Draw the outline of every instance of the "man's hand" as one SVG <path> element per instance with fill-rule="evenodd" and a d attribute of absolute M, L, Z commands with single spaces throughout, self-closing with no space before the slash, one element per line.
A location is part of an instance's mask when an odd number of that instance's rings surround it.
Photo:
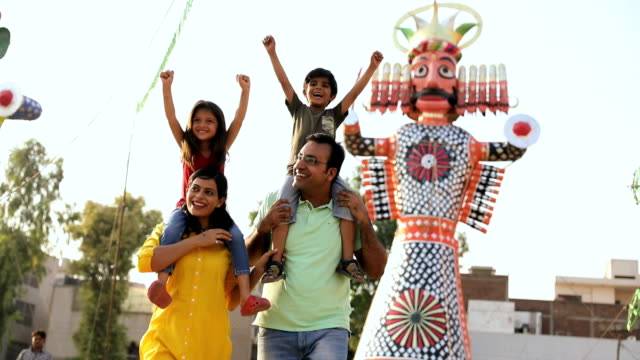
<path fill-rule="evenodd" d="M 288 222 L 291 216 L 291 209 L 287 200 L 285 199 L 280 199 L 273 204 L 270 209 L 266 215 L 262 220 L 259 225 L 259 231 L 262 233 L 267 233 L 271 231 L 274 227 L 282 223 Z"/>
<path fill-rule="evenodd" d="M 384 57 L 382 53 L 378 51 L 376 51 L 372 54 L 370 62 L 370 67 L 374 68 L 374 69 L 378 67 L 382 61 L 383 61 Z"/>
<path fill-rule="evenodd" d="M 237 76 L 236 74 L 236 79 L 240 86 L 242 91 L 245 92 L 249 90 L 250 88 L 250 80 L 249 76 L 242 74 L 238 74 Z"/>
<path fill-rule="evenodd" d="M 262 41 L 265 48 L 269 54 L 271 54 L 275 53 L 275 45 L 276 45 L 274 36 L 268 35 Z"/>
<path fill-rule="evenodd" d="M 174 75 L 174 71 L 170 70 L 168 70 L 160 73 L 160 77 L 163 85 L 165 87 L 171 87 L 173 81 Z"/>
<path fill-rule="evenodd" d="M 353 217 L 360 223 L 368 223 L 369 221 L 368 213 L 366 207 L 364 203 L 361 199 L 359 195 L 354 192 L 346 190 L 342 190 L 338 195 L 338 202 L 340 206 L 345 207 L 349 209 Z"/>

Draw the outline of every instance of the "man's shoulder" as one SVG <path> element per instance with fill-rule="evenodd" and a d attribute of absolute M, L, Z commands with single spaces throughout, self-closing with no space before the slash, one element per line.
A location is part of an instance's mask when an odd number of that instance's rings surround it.
<path fill-rule="evenodd" d="M 278 193 L 277 191 L 271 191 L 269 192 L 268 192 L 262 201 L 263 206 L 269 207 L 279 199 L 277 199 Z"/>

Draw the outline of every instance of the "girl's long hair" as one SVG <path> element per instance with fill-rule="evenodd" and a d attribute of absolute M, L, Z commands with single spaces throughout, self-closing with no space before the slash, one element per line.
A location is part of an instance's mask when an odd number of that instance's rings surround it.
<path fill-rule="evenodd" d="M 209 143 L 212 154 L 212 165 L 217 169 L 222 168 L 226 159 L 226 146 L 227 132 L 224 114 L 218 105 L 212 102 L 203 100 L 199 100 L 192 109 L 188 119 L 181 147 L 182 158 L 184 162 L 194 169 L 194 157 L 199 151 L 199 141 L 193 132 L 193 120 L 197 111 L 202 110 L 211 112 L 217 120 L 217 129 L 215 134 Z"/>
<path fill-rule="evenodd" d="M 220 228 L 229 231 L 233 225 L 235 223 L 226 209 L 226 201 L 219 207 L 214 209 L 209 218 L 209 224 L 206 230 L 202 228 L 197 218 L 189 213 L 187 224 L 188 231 L 185 233 L 194 232 L 198 233 L 210 229 Z M 216 184 L 219 198 L 224 197 L 226 200 L 228 189 L 228 183 L 226 177 L 213 166 L 210 166 L 200 169 L 193 173 L 189 180 L 190 185 L 195 179 L 199 178 L 207 180 L 214 180 Z"/>

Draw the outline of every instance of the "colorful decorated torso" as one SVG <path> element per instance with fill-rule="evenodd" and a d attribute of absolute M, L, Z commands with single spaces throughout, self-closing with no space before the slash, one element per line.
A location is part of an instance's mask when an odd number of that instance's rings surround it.
<path fill-rule="evenodd" d="M 381 79 L 373 79 L 371 109 L 380 111 L 395 110 L 399 101 L 403 112 L 416 122 L 402 126 L 390 138 L 378 139 L 362 137 L 358 122 L 345 125 L 345 141 L 350 152 L 355 155 L 371 157 L 363 161 L 362 182 L 370 214 L 375 219 L 397 219 L 398 227 L 383 278 L 380 282 L 366 321 L 356 355 L 356 359 L 471 359 L 471 354 L 458 265 L 458 245 L 455 235 L 457 222 L 463 222 L 483 232 L 491 217 L 498 188 L 502 180 L 503 170 L 483 163 L 489 161 L 515 161 L 524 154 L 526 146 L 518 146 L 505 142 L 478 142 L 466 131 L 451 123 L 464 112 L 506 110 L 506 77 L 502 92 L 495 76 L 483 83 L 470 76 L 469 85 L 454 75 L 461 54 L 457 43 L 472 26 L 464 23 L 457 32 L 439 24 L 437 17 L 438 4 L 417 10 L 434 9 L 431 23 L 415 18 L 416 11 L 409 14 L 416 19 L 417 31 L 403 31 L 413 45 L 407 67 L 394 66 L 394 79 L 390 81 L 387 66 Z M 527 144 L 537 124 L 518 119 L 517 125 L 522 131 L 511 130 Z M 466 11 L 476 16 L 474 11 L 460 5 L 448 4 L 440 6 Z M 477 38 L 481 23 L 478 16 Z"/>

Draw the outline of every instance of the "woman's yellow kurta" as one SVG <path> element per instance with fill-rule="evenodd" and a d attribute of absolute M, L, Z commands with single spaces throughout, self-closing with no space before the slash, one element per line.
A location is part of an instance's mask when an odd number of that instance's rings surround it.
<path fill-rule="evenodd" d="M 149 326 L 140 343 L 140 355 L 142 360 L 175 359 L 203 360 L 208 359 L 230 359 L 232 350 L 225 287 L 225 280 L 230 263 L 230 254 L 223 246 L 213 246 L 205 248 L 200 248 L 187 254 L 177 261 L 175 269 L 167 284 L 167 289 L 173 300 L 166 309 L 154 308 Z M 159 240 L 164 228 L 160 223 L 146 240 L 138 254 L 138 269 L 142 272 L 151 272 L 150 263 L 154 248 L 159 245 Z"/>

